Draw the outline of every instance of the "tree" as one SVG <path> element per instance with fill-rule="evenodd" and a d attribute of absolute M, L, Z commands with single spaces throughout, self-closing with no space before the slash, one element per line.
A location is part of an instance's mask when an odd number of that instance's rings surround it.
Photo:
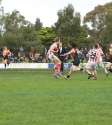
<path fill-rule="evenodd" d="M 4 23 L 5 19 L 4 16 L 5 18 L 4 14 L 5 16 L 4 11 L 4 9 L 1 5 L 0 8 L 0 35 L 3 35 L 4 31 Z M 0 0 L 0 6 L 2 1 L 3 0 Z"/>
<path fill-rule="evenodd" d="M 45 27 L 47 28 L 41 28 L 38 32 L 38 36 L 41 40 L 43 45 L 47 47 L 48 47 L 53 43 L 54 39 L 56 36 L 56 34 L 52 31 L 54 30 L 50 27 Z"/>
<path fill-rule="evenodd" d="M 62 36 L 61 37 L 64 42 L 64 38 L 67 38 L 67 40 L 65 44 L 66 44 L 70 41 L 71 37 L 76 36 L 80 31 L 80 27 L 81 29 L 80 24 L 80 15 L 79 13 L 75 13 L 72 4 L 67 4 L 69 5 L 62 10 L 59 10 L 57 14 L 58 15 L 58 19 L 56 23 L 54 24 L 53 29 L 58 36 Z"/>
<path fill-rule="evenodd" d="M 99 5 L 94 8 L 95 9 L 87 13 L 83 20 L 84 25 L 85 25 L 88 32 L 90 36 L 94 38 L 95 41 L 100 41 L 101 34 L 102 32 L 105 28 L 105 18 L 108 11 L 108 10 L 112 10 L 112 2 L 108 3 L 104 4 L 106 5 Z"/>
<path fill-rule="evenodd" d="M 21 15 L 19 11 L 15 10 L 11 13 L 12 14 L 8 13 L 6 14 L 5 19 L 5 25 L 4 23 L 5 27 L 5 31 L 8 32 L 12 32 L 14 34 L 18 34 L 16 33 L 22 32 L 22 27 L 24 26 L 28 26 L 26 25 L 30 24 L 30 22 L 25 20 L 25 17 Z"/>
<path fill-rule="evenodd" d="M 35 27 L 35 31 L 39 31 L 43 26 L 43 24 L 41 23 L 39 18 L 37 18 L 34 26 Z"/>
<path fill-rule="evenodd" d="M 4 13 L 4 8 L 0 6 L 0 47 L 1 46 L 5 43 L 3 43 L 3 39 L 4 27 L 4 20 L 5 22 Z M 2 0 L 0 0 L 0 5 L 1 5 Z"/>
<path fill-rule="evenodd" d="M 106 46 L 110 43 L 112 42 L 112 10 L 110 10 L 109 12 L 108 10 L 105 20 L 105 28 L 101 35 L 101 39 L 105 45 Z"/>

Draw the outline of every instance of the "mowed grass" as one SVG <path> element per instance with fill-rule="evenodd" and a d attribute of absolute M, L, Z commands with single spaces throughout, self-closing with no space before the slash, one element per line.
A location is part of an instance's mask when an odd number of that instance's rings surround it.
<path fill-rule="evenodd" d="M 87 74 L 80 72 L 74 72 L 69 80 L 65 80 L 62 76 L 59 80 L 53 77 L 53 70 L 30 69 L 5 69 L 7 70 L 0 69 L 0 125 L 112 125 L 112 76 L 111 72 L 107 78 L 102 70 L 98 70 L 98 80 L 93 80 L 93 78 L 87 80 Z M 64 75 L 68 74 L 69 69 L 66 69 Z"/>

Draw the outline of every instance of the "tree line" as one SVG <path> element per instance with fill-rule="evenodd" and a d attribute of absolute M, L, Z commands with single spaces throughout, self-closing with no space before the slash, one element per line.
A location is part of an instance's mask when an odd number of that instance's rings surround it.
<path fill-rule="evenodd" d="M 105 50 L 109 43 L 112 42 L 112 2 L 109 3 L 104 4 L 106 5 L 99 5 L 94 8 L 95 9 L 90 12 L 86 13 L 85 17 L 83 19 L 83 25 L 81 25 L 81 16 L 79 12 L 76 12 L 72 4 L 68 4 L 67 7 L 65 7 L 57 12 L 58 18 L 58 20 L 50 27 L 43 27 L 43 23 L 41 22 L 40 18 L 36 18 L 35 24 L 33 24 L 29 21 L 27 19 L 26 21 L 24 16 L 20 14 L 21 13 L 17 10 L 12 11 L 12 13 L 4 13 L 4 9 L 1 5 L 0 8 L 0 46 L 6 46 L 14 48 L 16 50 L 22 46 L 27 50 L 24 51 L 28 52 L 30 47 L 34 46 L 36 51 L 37 49 L 37 52 L 42 53 L 44 47 L 48 47 L 52 44 L 55 37 L 58 36 L 61 38 L 61 42 L 62 42 L 64 46 L 70 46 L 71 41 L 76 41 L 79 47 L 91 47 L 94 43 L 101 42 L 104 44 Z M 0 4 L 1 4 L 1 0 L 0 0 Z"/>

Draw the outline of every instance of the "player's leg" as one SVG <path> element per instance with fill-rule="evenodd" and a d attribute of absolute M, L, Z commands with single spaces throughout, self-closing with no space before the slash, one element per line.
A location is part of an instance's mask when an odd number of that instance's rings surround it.
<path fill-rule="evenodd" d="M 83 69 L 83 68 L 78 67 L 79 64 L 75 65 L 71 65 L 73 66 L 71 67 L 69 72 L 67 76 L 64 76 L 65 79 L 69 79 L 69 78 L 73 72 L 80 71 L 84 70 Z"/>
<path fill-rule="evenodd" d="M 4 68 L 6 68 L 7 63 L 7 59 L 4 59 Z"/>
<path fill-rule="evenodd" d="M 101 58 L 98 62 L 98 63 L 103 70 L 106 74 L 107 77 L 108 75 L 108 73 L 106 69 L 103 64 L 102 60 Z"/>
<path fill-rule="evenodd" d="M 92 63 L 90 62 L 88 62 L 85 67 L 85 71 L 88 75 L 88 79 L 89 79 L 93 76 L 90 70 L 92 66 Z"/>
<path fill-rule="evenodd" d="M 60 59 L 58 57 L 54 56 L 53 63 L 54 61 L 54 76 L 57 76 L 58 78 L 58 75 L 62 76 L 61 72 L 60 74 L 61 63 Z"/>
<path fill-rule="evenodd" d="M 54 76 L 55 78 L 59 78 L 57 74 L 58 70 L 57 65 L 55 58 L 55 55 L 51 54 L 48 54 L 48 59 L 52 62 L 54 63 Z"/>
<path fill-rule="evenodd" d="M 70 75 L 71 75 L 73 71 L 73 69 L 74 71 L 76 66 L 72 65 L 67 76 L 64 76 L 64 77 L 66 80 L 69 79 Z"/>
<path fill-rule="evenodd" d="M 111 70 L 112 63 L 111 62 L 107 62 L 109 63 L 107 64 L 106 69 L 110 71 L 112 74 L 112 68 Z"/>
<path fill-rule="evenodd" d="M 97 80 L 97 74 L 96 67 L 95 65 L 92 69 L 92 70 L 94 73 L 94 80 Z"/>

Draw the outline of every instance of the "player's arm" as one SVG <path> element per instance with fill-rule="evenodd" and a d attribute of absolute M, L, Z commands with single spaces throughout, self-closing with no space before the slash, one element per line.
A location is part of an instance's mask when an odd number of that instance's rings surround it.
<path fill-rule="evenodd" d="M 76 51 L 72 50 L 62 55 L 65 56 L 71 54 L 71 53 Z"/>
<path fill-rule="evenodd" d="M 54 53 L 55 51 L 55 53 L 58 52 L 58 48 L 57 51 L 56 51 L 53 49 L 58 47 L 57 46 L 53 46 L 49 49 L 51 50 L 49 51 Z"/>
<path fill-rule="evenodd" d="M 81 55 L 82 55 L 82 52 L 80 50 L 76 49 L 77 53 Z"/>
<path fill-rule="evenodd" d="M 100 54 L 103 55 L 104 55 L 103 51 L 101 50 L 100 49 Z"/>
<path fill-rule="evenodd" d="M 6 54 L 5 49 L 3 52 L 3 58 Z"/>
<path fill-rule="evenodd" d="M 97 54 L 97 62 L 100 62 L 100 58 L 101 54 L 99 51 Z"/>
<path fill-rule="evenodd" d="M 87 58 L 89 58 L 90 54 L 90 50 L 86 55 Z"/>
<path fill-rule="evenodd" d="M 11 53 L 8 49 L 9 55 L 11 55 Z"/>

